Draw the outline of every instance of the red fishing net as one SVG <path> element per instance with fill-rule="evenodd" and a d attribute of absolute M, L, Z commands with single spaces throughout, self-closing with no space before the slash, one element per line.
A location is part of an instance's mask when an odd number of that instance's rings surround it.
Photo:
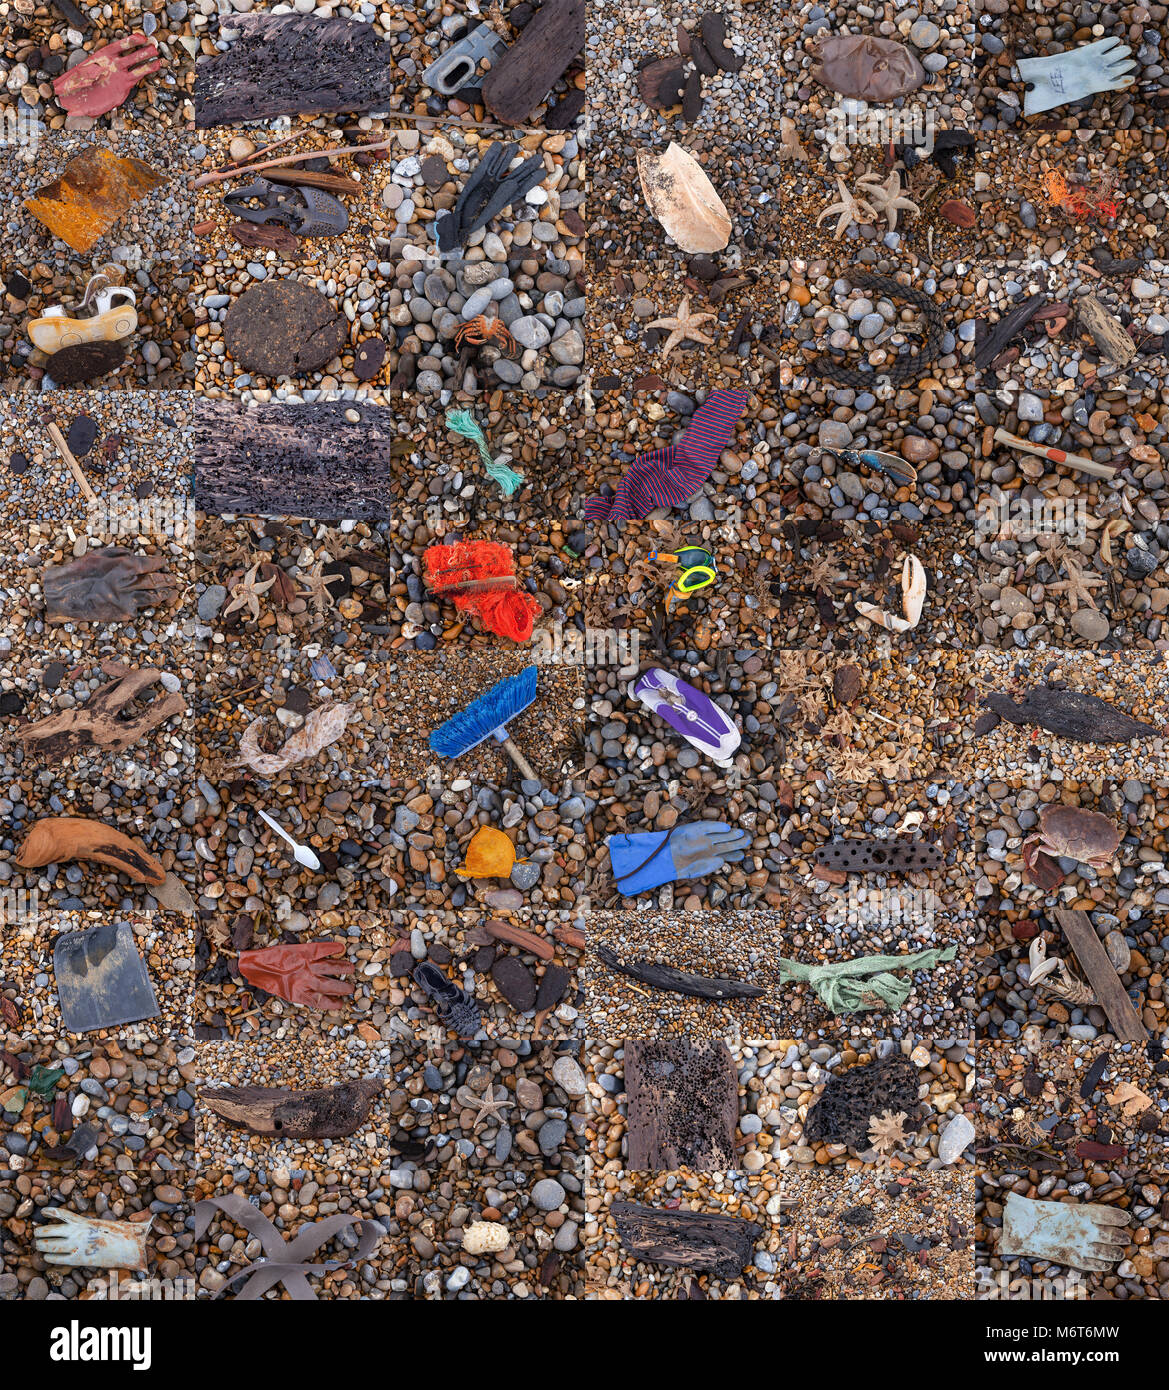
<path fill-rule="evenodd" d="M 534 620 L 543 610 L 535 598 L 518 590 L 512 553 L 506 545 L 488 541 L 463 541 L 450 545 L 431 545 L 424 554 L 426 584 L 433 591 L 451 596 L 458 611 L 474 615 L 488 631 L 517 642 L 527 642 L 532 636 Z"/>

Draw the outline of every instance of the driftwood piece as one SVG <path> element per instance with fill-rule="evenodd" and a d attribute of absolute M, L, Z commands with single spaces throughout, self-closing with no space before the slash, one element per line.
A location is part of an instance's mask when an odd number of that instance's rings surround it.
<path fill-rule="evenodd" d="M 717 1001 L 738 998 L 754 998 L 765 994 L 762 987 L 723 977 L 705 977 L 647 960 L 622 961 L 606 946 L 598 946 L 597 951 L 598 958 L 611 969 L 654 987 L 695 998 Z"/>
<path fill-rule="evenodd" d="M 532 954 L 549 961 L 553 959 L 555 954 L 553 946 L 543 938 L 519 928 L 501 919 L 491 919 L 484 923 L 484 927 L 495 939 L 509 942 Z"/>
<path fill-rule="evenodd" d="M 763 1233 L 763 1226 L 719 1213 L 694 1212 L 681 1209 L 664 1210 L 616 1200 L 611 1207 L 622 1245 L 632 1258 L 652 1263 L 710 1273 L 722 1278 L 738 1277 L 751 1260 L 756 1242 Z"/>
<path fill-rule="evenodd" d="M 268 404 L 250 408 L 235 402 L 202 400 L 195 404 L 195 498 L 198 509 L 211 513 L 282 515 L 320 519 L 384 520 L 391 518 L 391 424 L 388 411 L 354 403 Z M 361 418 L 355 422 L 347 418 L 355 410 Z"/>
<path fill-rule="evenodd" d="M 197 128 L 239 124 L 273 116 L 368 112 L 378 108 L 388 110 L 397 74 L 390 46 L 370 24 L 342 18 L 325 19 L 296 15 L 240 14 L 231 16 L 231 25 L 240 35 L 223 54 L 197 62 L 195 81 L 195 124 Z"/>
<path fill-rule="evenodd" d="M 310 187 L 337 195 L 344 196 L 363 192 L 363 185 L 346 175 L 302 169 L 288 166 L 275 168 L 266 175 L 270 182 L 281 185 Z"/>
<path fill-rule="evenodd" d="M 585 0 L 546 0 L 524 29 L 520 38 L 491 69 L 482 83 L 482 96 L 487 109 L 505 125 L 522 125 L 546 96 L 583 48 L 585 40 Z"/>
<path fill-rule="evenodd" d="M 1127 365 L 1136 354 L 1136 343 L 1117 318 L 1109 312 L 1097 298 L 1087 294 L 1076 305 L 1078 318 L 1098 349 L 1109 361 L 1121 366 Z"/>
<path fill-rule="evenodd" d="M 1075 955 L 1083 973 L 1101 1005 L 1118 1040 L 1122 1042 L 1145 1043 L 1148 1039 L 1148 1033 L 1136 1012 L 1122 983 L 1088 915 L 1083 911 L 1056 909 L 1054 915 Z"/>
<path fill-rule="evenodd" d="M 114 661 L 104 661 L 101 669 L 111 680 L 93 692 L 84 705 L 57 713 L 27 726 L 18 736 L 31 755 L 45 762 L 55 762 L 84 749 L 101 748 L 120 753 L 171 717 L 185 712 L 187 705 L 181 693 L 169 692 L 138 710 L 126 708 L 143 692 L 160 680 L 162 672 L 155 668 L 132 669 Z"/>
<path fill-rule="evenodd" d="M 1017 702 L 1004 692 L 993 692 L 984 699 L 984 705 L 1014 725 L 1035 725 L 1061 737 L 1096 744 L 1126 743 L 1136 738 L 1161 736 L 1164 731 L 1136 719 L 1096 696 L 1080 691 L 1040 686 L 1031 689 Z"/>
<path fill-rule="evenodd" d="M 672 1171 L 684 1166 L 698 1172 L 724 1171 L 735 1167 L 735 1141 L 739 1111 L 737 1072 L 728 1047 L 720 1040 L 626 1040 L 624 1047 L 624 1075 L 627 1098 L 627 1167 L 633 1171 Z"/>
<path fill-rule="evenodd" d="M 380 1078 L 373 1077 L 327 1087 L 300 1091 L 258 1086 L 202 1088 L 199 1098 L 232 1128 L 248 1130 L 252 1133 L 290 1139 L 340 1138 L 352 1134 L 366 1121 L 372 1102 L 382 1090 L 384 1083 Z"/>
<path fill-rule="evenodd" d="M 43 817 L 33 824 L 16 856 L 16 863 L 23 868 L 35 868 L 77 860 L 98 862 L 123 872 L 136 883 L 161 886 L 168 875 L 160 863 L 138 842 L 102 822 L 87 817 Z"/>

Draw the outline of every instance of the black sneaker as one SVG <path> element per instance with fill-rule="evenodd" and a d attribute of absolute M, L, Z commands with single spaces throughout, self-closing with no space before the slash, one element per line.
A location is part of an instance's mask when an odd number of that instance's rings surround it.
<path fill-rule="evenodd" d="M 441 970 L 430 962 L 424 961 L 413 970 L 413 978 L 431 998 L 439 1018 L 461 1038 L 473 1038 L 482 1026 L 479 1008 L 474 998 L 448 978 Z"/>

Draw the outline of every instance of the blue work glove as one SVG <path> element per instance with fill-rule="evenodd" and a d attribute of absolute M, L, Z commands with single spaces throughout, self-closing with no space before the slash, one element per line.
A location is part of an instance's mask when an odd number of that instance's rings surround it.
<path fill-rule="evenodd" d="M 696 879 L 716 873 L 728 864 L 740 862 L 750 844 L 750 835 L 723 822 L 699 821 L 675 825 L 671 830 L 607 836 L 613 877 L 622 896 L 634 896 L 673 881 Z"/>

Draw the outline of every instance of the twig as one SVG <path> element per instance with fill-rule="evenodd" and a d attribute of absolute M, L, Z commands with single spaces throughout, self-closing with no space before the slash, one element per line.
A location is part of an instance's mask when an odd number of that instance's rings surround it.
<path fill-rule="evenodd" d="M 387 148 L 396 142 L 393 138 L 376 143 L 348 146 L 336 146 L 289 155 L 240 167 L 203 174 L 191 182 L 190 187 L 196 189 L 218 182 L 241 177 L 266 169 L 322 157 L 375 151 Z"/>

